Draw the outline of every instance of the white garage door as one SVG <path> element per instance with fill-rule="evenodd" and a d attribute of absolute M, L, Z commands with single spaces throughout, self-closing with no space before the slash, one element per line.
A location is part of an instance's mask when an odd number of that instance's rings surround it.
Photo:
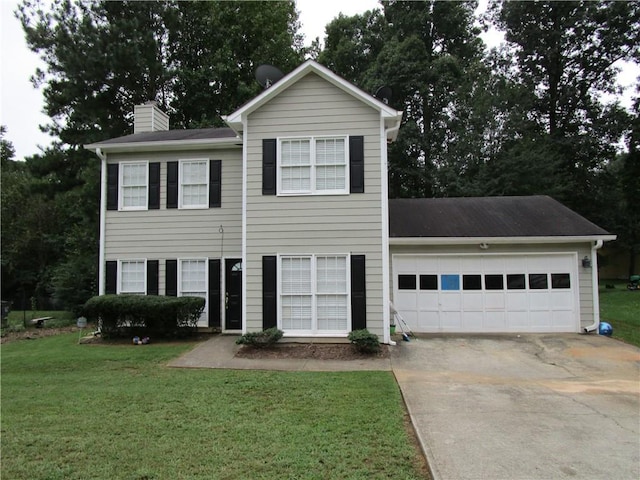
<path fill-rule="evenodd" d="M 577 259 L 575 254 L 539 254 L 497 255 L 393 255 L 393 273 L 394 305 L 414 332 L 579 332 L 578 306 Z"/>

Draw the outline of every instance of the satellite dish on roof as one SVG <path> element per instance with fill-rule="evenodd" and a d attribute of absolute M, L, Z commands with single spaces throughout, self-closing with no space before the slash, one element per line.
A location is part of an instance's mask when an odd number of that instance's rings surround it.
<path fill-rule="evenodd" d="M 265 88 L 268 88 L 281 79 L 284 75 L 278 68 L 271 65 L 266 64 L 258 66 L 255 73 L 255 77 L 259 84 Z"/>
<path fill-rule="evenodd" d="M 386 86 L 380 86 L 376 91 L 374 95 L 374 97 L 378 98 L 380 100 L 384 103 L 388 105 L 392 97 L 392 91 L 390 87 Z"/>

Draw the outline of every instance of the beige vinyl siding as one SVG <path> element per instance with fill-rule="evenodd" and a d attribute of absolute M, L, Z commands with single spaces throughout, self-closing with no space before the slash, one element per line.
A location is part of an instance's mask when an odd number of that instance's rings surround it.
<path fill-rule="evenodd" d="M 105 260 L 143 258 L 160 260 L 159 285 L 161 295 L 165 290 L 165 259 L 190 258 L 240 258 L 242 250 L 242 170 L 241 149 L 236 149 L 181 152 L 113 154 L 108 156 L 108 163 L 127 161 L 139 161 L 160 162 L 160 209 L 135 211 L 106 211 L 106 221 Z M 222 189 L 221 208 L 191 209 L 166 209 L 166 191 L 167 161 L 173 161 L 205 158 L 211 160 L 222 160 Z M 222 225 L 224 235 L 219 231 Z"/>
<path fill-rule="evenodd" d="M 592 269 L 582 267 L 581 259 L 586 255 L 591 259 L 591 245 L 587 243 L 578 244 L 515 244 L 509 245 L 489 244 L 490 254 L 504 253 L 508 254 L 523 253 L 542 253 L 546 252 L 561 253 L 577 253 L 577 264 L 580 317 L 580 323 L 581 329 L 592 324 L 594 320 L 593 306 Z M 434 246 L 406 246 L 390 245 L 390 276 L 389 280 L 390 290 L 393 295 L 393 271 L 392 266 L 394 254 L 452 254 L 456 253 L 463 254 L 480 254 L 481 252 L 477 245 Z"/>
<path fill-rule="evenodd" d="M 247 287 L 246 308 L 247 330 L 262 330 L 262 255 L 313 254 L 366 254 L 367 322 L 370 330 L 382 336 L 382 234 L 381 179 L 387 176 L 380 171 L 380 113 L 314 74 L 309 74 L 248 116 L 247 132 L 247 176 L 246 245 L 247 249 L 246 282 Z M 262 140 L 273 137 L 363 135 L 365 158 L 365 194 L 327 195 L 262 196 Z"/>

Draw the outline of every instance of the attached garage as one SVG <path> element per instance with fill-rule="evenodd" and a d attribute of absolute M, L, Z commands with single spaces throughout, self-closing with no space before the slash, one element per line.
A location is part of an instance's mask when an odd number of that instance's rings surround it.
<path fill-rule="evenodd" d="M 480 333 L 521 332 L 577 332 L 592 328 L 597 321 L 597 250 L 604 241 L 616 238 L 549 197 L 502 197 L 390 200 L 390 216 L 391 290 L 395 307 L 414 332 L 457 332 Z"/>

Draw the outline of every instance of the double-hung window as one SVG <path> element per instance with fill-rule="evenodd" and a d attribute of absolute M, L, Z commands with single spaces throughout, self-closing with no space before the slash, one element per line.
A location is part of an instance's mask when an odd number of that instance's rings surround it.
<path fill-rule="evenodd" d="M 118 289 L 118 293 L 125 294 L 146 294 L 146 260 L 120 260 Z"/>
<path fill-rule="evenodd" d="M 278 176 L 279 194 L 337 194 L 348 193 L 348 149 L 346 143 L 347 137 L 309 137 L 305 138 L 291 138 L 279 140 L 279 171 Z"/>
<path fill-rule="evenodd" d="M 133 162 L 131 163 L 122 163 L 120 170 L 120 210 L 146 210 L 148 203 L 148 162 Z"/>
<path fill-rule="evenodd" d="M 179 277 L 179 296 L 193 296 L 207 298 L 207 261 L 204 259 L 185 259 L 180 260 Z M 199 319 L 204 321 L 207 317 L 207 306 Z"/>
<path fill-rule="evenodd" d="M 209 160 L 184 160 L 180 162 L 180 172 L 179 176 L 180 180 L 179 189 L 180 208 L 209 208 Z"/>
<path fill-rule="evenodd" d="M 280 328 L 289 334 L 332 334 L 348 332 L 349 320 L 349 278 L 348 259 L 347 255 L 332 255 L 330 256 L 281 256 L 280 261 Z"/>

